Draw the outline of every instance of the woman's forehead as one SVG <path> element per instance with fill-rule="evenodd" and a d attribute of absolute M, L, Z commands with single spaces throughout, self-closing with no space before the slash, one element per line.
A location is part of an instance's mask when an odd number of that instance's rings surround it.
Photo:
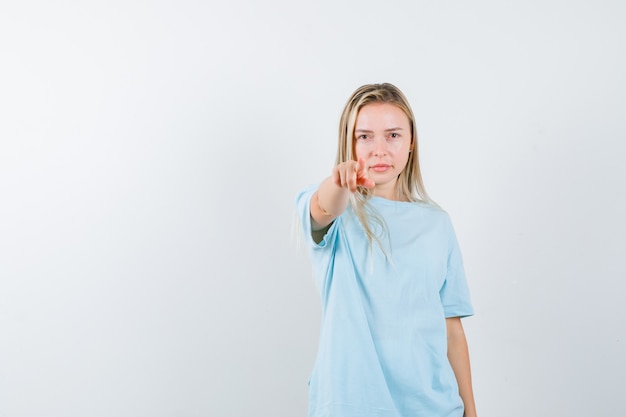
<path fill-rule="evenodd" d="M 408 117 L 403 109 L 396 105 L 391 103 L 371 103 L 364 106 L 358 111 L 355 123 L 355 128 L 364 129 L 376 129 L 382 128 L 386 129 L 393 128 L 405 128 L 411 124 Z"/>

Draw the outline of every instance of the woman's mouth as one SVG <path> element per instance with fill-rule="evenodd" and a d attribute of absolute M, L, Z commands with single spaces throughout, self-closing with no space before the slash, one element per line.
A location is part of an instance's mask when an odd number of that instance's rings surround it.
<path fill-rule="evenodd" d="M 371 166 L 371 169 L 376 172 L 384 172 L 391 168 L 391 165 L 383 164 L 378 164 Z"/>

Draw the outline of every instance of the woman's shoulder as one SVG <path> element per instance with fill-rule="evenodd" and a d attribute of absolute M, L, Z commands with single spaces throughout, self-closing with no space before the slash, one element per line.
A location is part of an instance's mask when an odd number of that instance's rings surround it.
<path fill-rule="evenodd" d="M 317 183 L 312 183 L 314 184 L 309 184 L 297 190 L 295 194 L 295 198 L 296 204 L 304 200 L 306 200 L 310 199 L 314 192 L 319 188 L 319 184 Z"/>
<path fill-rule="evenodd" d="M 371 201 L 375 206 L 391 208 L 398 211 L 419 212 L 431 214 L 437 216 L 441 216 L 445 217 L 449 215 L 447 213 L 442 207 L 435 203 L 417 199 L 413 201 L 404 201 L 390 200 L 378 197 L 372 197 Z"/>

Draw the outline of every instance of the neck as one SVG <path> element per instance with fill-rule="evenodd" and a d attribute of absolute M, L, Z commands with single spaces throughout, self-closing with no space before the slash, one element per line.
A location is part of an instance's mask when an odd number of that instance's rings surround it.
<path fill-rule="evenodd" d="M 395 181 L 393 184 L 377 185 L 373 188 L 372 195 L 378 197 L 394 201 L 408 201 L 405 197 L 400 195 L 397 191 L 395 185 Z"/>

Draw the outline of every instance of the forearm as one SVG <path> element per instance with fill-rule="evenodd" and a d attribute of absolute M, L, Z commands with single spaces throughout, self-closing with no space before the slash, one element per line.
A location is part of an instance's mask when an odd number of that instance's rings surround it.
<path fill-rule="evenodd" d="M 448 335 L 448 358 L 456 377 L 460 395 L 463 401 L 465 408 L 464 417 L 476 417 L 476 410 L 472 386 L 471 371 L 469 353 L 467 342 L 460 319 L 460 317 L 447 319 Z"/>
<path fill-rule="evenodd" d="M 334 181 L 332 176 L 325 179 L 320 185 L 318 189 L 312 198 L 310 211 L 313 222 L 313 228 L 316 230 L 322 229 L 332 222 L 333 220 L 344 212 L 347 206 L 351 193 L 347 188 L 338 186 Z"/>

